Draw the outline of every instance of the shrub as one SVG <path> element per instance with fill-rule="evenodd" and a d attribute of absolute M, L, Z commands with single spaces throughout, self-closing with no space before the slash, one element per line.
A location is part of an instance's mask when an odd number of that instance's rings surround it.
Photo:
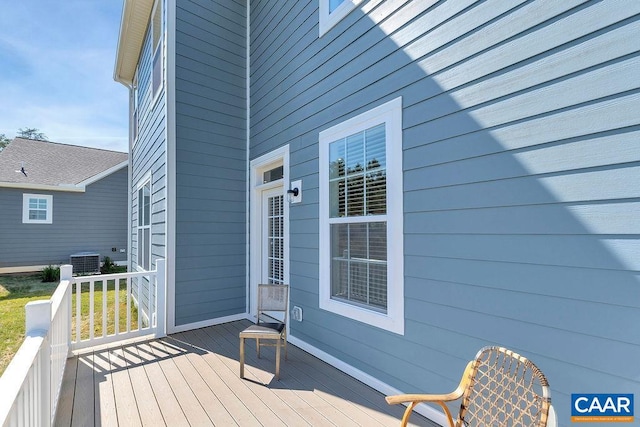
<path fill-rule="evenodd" d="M 41 275 L 42 273 L 42 282 L 56 282 L 60 280 L 60 269 L 61 268 L 50 265 L 42 269 Z"/>
<path fill-rule="evenodd" d="M 103 265 L 100 269 L 101 274 L 106 274 L 119 273 L 126 272 L 126 267 L 124 266 L 120 266 L 116 265 L 110 257 L 106 256 L 103 261 Z"/>

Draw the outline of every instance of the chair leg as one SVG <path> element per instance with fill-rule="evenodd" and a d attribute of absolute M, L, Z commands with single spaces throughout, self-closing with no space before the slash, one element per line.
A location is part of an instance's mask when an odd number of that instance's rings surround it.
<path fill-rule="evenodd" d="M 281 347 L 279 341 L 276 345 L 276 375 L 275 373 L 276 380 L 279 380 L 280 365 Z"/>
<path fill-rule="evenodd" d="M 286 337 L 287 336 L 283 337 L 284 344 L 285 356 L 285 360 L 289 359 L 288 358 L 287 347 L 287 341 Z"/>
<path fill-rule="evenodd" d="M 260 342 L 259 338 L 256 338 L 256 345 L 257 353 L 257 357 L 260 358 Z"/>
<path fill-rule="evenodd" d="M 244 368 L 245 350 L 244 346 L 245 342 L 245 339 L 241 337 L 240 340 L 240 378 L 244 378 Z"/>

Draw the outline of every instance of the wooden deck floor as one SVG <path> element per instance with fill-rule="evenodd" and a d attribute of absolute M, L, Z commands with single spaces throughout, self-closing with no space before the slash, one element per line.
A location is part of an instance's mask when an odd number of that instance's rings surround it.
<path fill-rule="evenodd" d="M 289 344 L 289 359 L 282 362 L 280 382 L 273 379 L 275 352 L 273 348 L 263 348 L 261 360 L 256 358 L 253 340 L 247 340 L 246 380 L 239 379 L 238 333 L 251 323 L 245 320 L 173 335 L 167 338 L 111 348 L 81 355 L 68 360 L 56 421 L 56 426 L 204 426 L 216 425 L 221 426 L 398 426 L 404 407 L 386 405 L 383 395 L 296 347 Z M 411 425 L 436 426 L 414 413 Z"/>

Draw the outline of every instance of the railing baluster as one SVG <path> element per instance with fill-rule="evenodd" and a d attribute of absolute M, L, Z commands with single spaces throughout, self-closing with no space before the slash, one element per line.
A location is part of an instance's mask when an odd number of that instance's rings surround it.
<path fill-rule="evenodd" d="M 102 314 L 103 318 L 102 327 L 102 337 L 106 337 L 107 335 L 107 319 L 108 315 L 107 310 L 107 297 L 108 281 L 103 279 L 102 284 Z"/>
<path fill-rule="evenodd" d="M 155 282 L 155 277 L 150 274 L 151 275 L 147 276 L 148 280 L 148 310 L 147 308 L 148 316 L 148 323 L 147 328 L 151 328 L 152 327 L 153 317 L 153 309 L 152 305 L 153 299 L 153 290 Z"/>
<path fill-rule="evenodd" d="M 77 343 L 81 342 L 81 284 L 80 280 L 75 282 L 76 292 L 76 317 L 75 321 L 76 327 L 76 341 Z"/>
<path fill-rule="evenodd" d="M 89 280 L 89 320 L 90 324 L 89 329 L 89 339 L 92 340 L 94 339 L 94 301 L 94 294 L 95 280 Z"/>
<path fill-rule="evenodd" d="M 126 295 L 127 300 L 126 301 L 127 311 L 126 315 L 127 319 L 126 328 L 126 332 L 130 332 L 131 330 L 131 298 L 132 288 L 131 277 L 127 277 L 127 297 Z"/>
<path fill-rule="evenodd" d="M 115 279 L 114 284 L 115 291 L 114 306 L 114 333 L 115 335 L 119 335 L 119 303 L 120 283 L 120 279 L 118 278 L 119 279 Z"/>
<path fill-rule="evenodd" d="M 144 276 L 140 276 L 137 281 L 137 285 L 138 307 L 138 314 L 137 318 L 138 322 L 137 329 L 139 332 L 141 329 L 141 322 L 142 316 L 144 312 L 143 306 L 143 302 L 141 285 L 144 281 Z"/>

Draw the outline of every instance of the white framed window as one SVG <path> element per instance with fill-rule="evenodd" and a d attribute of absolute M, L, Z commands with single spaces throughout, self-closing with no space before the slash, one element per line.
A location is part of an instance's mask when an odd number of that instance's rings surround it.
<path fill-rule="evenodd" d="M 402 158 L 402 98 L 400 97 L 321 132 L 319 136 L 320 182 L 320 275 L 319 304 L 322 309 L 400 334 L 404 333 L 403 211 Z"/>
<path fill-rule="evenodd" d="M 363 0 L 319 0 L 319 37 L 321 37 L 354 9 Z"/>
<path fill-rule="evenodd" d="M 29 224 L 52 224 L 52 213 L 53 197 L 52 195 L 30 194 L 23 194 L 23 210 L 22 223 Z"/>
<path fill-rule="evenodd" d="M 139 102 L 138 95 L 139 97 L 138 82 L 138 74 L 137 69 L 133 81 L 133 86 L 131 92 L 131 107 L 132 115 L 131 119 L 132 133 L 132 146 L 134 146 L 137 141 L 139 130 Z"/>
<path fill-rule="evenodd" d="M 139 269 L 150 270 L 151 264 L 151 178 L 148 177 L 142 181 L 137 190 L 137 264 Z"/>
<path fill-rule="evenodd" d="M 162 24 L 162 0 L 157 0 L 153 9 L 151 25 L 153 53 L 152 72 L 151 85 L 152 83 L 152 97 L 155 101 L 159 93 L 162 86 L 163 72 L 163 56 L 162 41 L 163 37 Z"/>

